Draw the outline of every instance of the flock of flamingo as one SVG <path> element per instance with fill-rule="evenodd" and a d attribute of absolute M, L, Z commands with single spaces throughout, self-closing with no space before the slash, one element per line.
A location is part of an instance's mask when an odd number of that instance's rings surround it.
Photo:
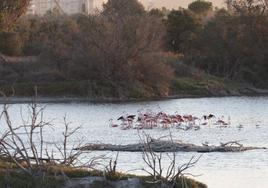
<path fill-rule="evenodd" d="M 150 111 L 144 113 L 139 110 L 137 115 L 131 115 L 127 114 L 120 116 L 117 120 L 118 123 L 114 123 L 113 119 L 110 119 L 110 123 L 109 126 L 114 128 L 119 126 L 121 130 L 136 129 L 145 129 L 164 128 L 162 129 L 175 128 L 185 130 L 191 130 L 189 129 L 198 130 L 203 126 L 207 126 L 208 127 L 215 126 L 223 128 L 227 127 L 231 125 L 231 119 L 229 116 L 227 121 L 226 119 L 225 121 L 224 116 L 218 117 L 212 114 L 204 115 L 200 118 L 192 115 L 180 115 L 176 113 L 174 114 L 168 114 L 162 111 L 157 113 Z"/>

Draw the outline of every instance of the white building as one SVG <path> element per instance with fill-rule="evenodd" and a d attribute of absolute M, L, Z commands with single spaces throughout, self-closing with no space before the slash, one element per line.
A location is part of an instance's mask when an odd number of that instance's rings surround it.
<path fill-rule="evenodd" d="M 43 15 L 49 11 L 50 11 L 56 8 L 57 9 L 61 12 L 68 14 L 75 14 L 79 13 L 88 14 L 93 13 L 94 9 L 94 0 L 32 0 L 30 3 L 30 5 L 27 12 L 28 14 L 32 14 Z"/>
<path fill-rule="evenodd" d="M 33 0 L 32 0 L 29 5 L 27 12 L 27 14 L 32 14 L 32 15 L 36 14 L 35 11 L 35 5 Z"/>

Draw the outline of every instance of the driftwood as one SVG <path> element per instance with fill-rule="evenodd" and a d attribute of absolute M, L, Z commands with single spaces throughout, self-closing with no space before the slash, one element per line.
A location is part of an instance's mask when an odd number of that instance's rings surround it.
<path fill-rule="evenodd" d="M 248 147 L 244 146 L 237 141 L 234 141 L 226 143 L 222 143 L 218 146 L 211 145 L 211 146 L 203 144 L 203 146 L 173 141 L 163 141 L 159 140 L 151 139 L 150 144 L 149 142 L 151 149 L 155 152 L 198 152 L 202 153 L 213 152 L 238 152 L 250 150 L 261 149 L 268 149 L 264 147 Z M 140 143 L 136 144 L 123 145 L 101 144 L 89 144 L 83 147 L 77 148 L 77 150 L 85 150 L 106 151 L 110 151 L 131 152 L 141 152 L 145 151 L 144 144 Z"/>

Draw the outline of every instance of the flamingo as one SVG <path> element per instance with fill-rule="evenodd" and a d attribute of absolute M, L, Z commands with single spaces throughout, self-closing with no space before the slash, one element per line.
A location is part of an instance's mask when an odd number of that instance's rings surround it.
<path fill-rule="evenodd" d="M 209 123 L 205 122 L 200 125 L 209 125 L 207 124 Z"/>
<path fill-rule="evenodd" d="M 159 125 L 166 129 L 170 127 L 175 127 L 179 129 L 188 130 L 190 129 L 199 130 L 201 125 L 211 125 L 211 119 L 216 118 L 214 114 L 203 115 L 202 118 L 199 118 L 190 114 L 189 115 L 185 115 L 181 116 L 176 111 L 175 114 L 166 114 L 165 112 L 161 111 L 157 113 L 154 112 L 148 109 L 145 113 L 140 110 L 138 110 L 137 121 L 135 121 L 136 115 L 129 115 L 125 113 L 116 120 L 121 121 L 121 129 L 126 130 L 131 128 L 138 129 L 153 129 L 154 127 L 158 127 L 158 123 Z M 224 121 L 224 116 L 223 116 L 216 121 L 213 121 L 215 125 L 220 125 L 220 127 L 230 125 L 230 117 L 229 115 L 228 122 Z M 110 127 L 118 127 L 118 125 L 113 123 L 113 119 L 110 119 Z M 135 126 L 133 126 L 133 121 L 137 122 Z M 243 126 L 238 126 L 239 129 L 243 128 Z M 256 124 L 256 128 L 260 127 Z"/>
<path fill-rule="evenodd" d="M 257 121 L 255 125 L 255 126 L 258 130 L 261 126 L 262 121 L 261 123 L 261 121 Z"/>
<path fill-rule="evenodd" d="M 128 115 L 127 118 L 128 119 L 134 120 L 136 116 L 137 115 Z"/>
<path fill-rule="evenodd" d="M 243 127 L 244 129 L 244 126 L 240 124 L 238 127 L 238 128 L 240 131 Z"/>
<path fill-rule="evenodd" d="M 114 127 L 112 128 L 118 127 L 118 125 L 113 123 L 113 119 L 108 120 L 110 121 L 109 126 L 110 127 Z"/>
<path fill-rule="evenodd" d="M 223 116 L 222 119 L 218 119 L 218 120 L 215 124 L 215 125 L 226 126 L 230 124 L 226 122 L 223 120 Z"/>
<path fill-rule="evenodd" d="M 120 121 L 118 120 L 124 121 L 127 119 L 125 118 L 127 117 L 121 116 L 116 120 Z"/>
<path fill-rule="evenodd" d="M 144 119 L 144 124 L 145 124 L 144 128 L 147 129 L 151 128 L 150 127 L 150 120 L 149 116 L 146 116 Z"/>
<path fill-rule="evenodd" d="M 205 123 L 207 124 L 205 124 L 203 125 L 208 125 L 210 129 L 211 122 L 210 121 L 211 119 L 216 118 L 216 116 L 212 114 L 208 114 L 210 115 L 204 115 L 203 118 L 205 121 L 209 121 Z"/>
<path fill-rule="evenodd" d="M 165 118 L 160 122 L 163 124 L 163 128 L 167 129 L 169 127 L 167 126 L 171 124 L 171 120 L 167 118 Z"/>
<path fill-rule="evenodd" d="M 127 118 L 127 116 L 121 116 L 117 119 L 118 121 L 121 120 L 121 125 L 122 125 L 121 129 L 124 130 L 131 128 L 129 122 Z"/>
<path fill-rule="evenodd" d="M 201 127 L 199 126 L 195 126 L 194 129 L 196 131 L 201 129 Z"/>
<path fill-rule="evenodd" d="M 181 128 L 182 123 L 186 122 L 181 118 L 178 118 L 178 122 L 177 127 L 178 129 L 182 129 Z"/>
<path fill-rule="evenodd" d="M 205 115 L 203 116 L 204 120 L 209 120 L 216 117 L 215 115 L 211 114 L 207 115 Z"/>
<path fill-rule="evenodd" d="M 127 118 L 126 118 L 129 126 L 132 127 L 133 122 L 136 116 L 137 115 L 128 115 Z"/>

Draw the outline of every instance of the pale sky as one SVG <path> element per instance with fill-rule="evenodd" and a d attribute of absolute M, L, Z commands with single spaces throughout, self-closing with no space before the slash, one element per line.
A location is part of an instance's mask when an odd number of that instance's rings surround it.
<path fill-rule="evenodd" d="M 179 7 L 187 7 L 189 3 L 190 3 L 194 0 L 139 0 L 144 4 L 145 8 L 152 7 L 153 4 L 153 7 L 161 8 L 162 7 L 166 7 L 170 9 L 175 8 L 175 9 Z M 213 4 L 215 8 L 215 6 L 220 7 L 224 6 L 224 0 L 210 0 Z M 105 0 L 95 0 L 95 7 L 96 5 L 99 9 L 100 8 L 102 4 Z"/>

